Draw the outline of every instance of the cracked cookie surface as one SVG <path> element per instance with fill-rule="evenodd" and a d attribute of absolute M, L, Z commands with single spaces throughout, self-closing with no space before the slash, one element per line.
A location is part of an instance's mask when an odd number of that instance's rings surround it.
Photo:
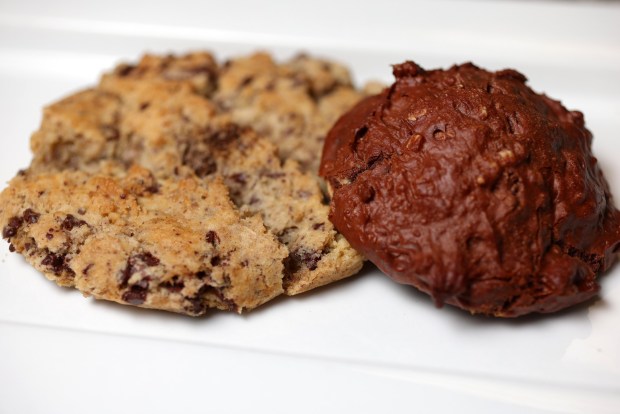
<path fill-rule="evenodd" d="M 551 313 L 594 297 L 598 291 L 598 277 L 615 261 L 620 244 L 620 214 L 614 206 L 609 187 L 591 151 L 592 135 L 586 128 L 583 115 L 527 87 L 525 76 L 511 69 L 492 73 L 469 64 L 427 71 L 410 61 L 394 66 L 395 83 L 379 95 L 365 99 L 337 122 L 327 137 L 320 171 L 333 187 L 331 219 L 352 244 L 397 282 L 412 285 L 433 296 L 437 304 L 450 303 L 474 313 L 512 317 L 534 312 Z"/>

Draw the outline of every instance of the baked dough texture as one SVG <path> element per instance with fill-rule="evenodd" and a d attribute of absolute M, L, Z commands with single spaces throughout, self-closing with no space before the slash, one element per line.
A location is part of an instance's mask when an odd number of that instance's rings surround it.
<path fill-rule="evenodd" d="M 41 127 L 31 136 L 33 159 L 29 168 L 20 172 L 0 195 L 0 226 L 12 249 L 24 255 L 27 261 L 60 285 L 75 287 L 87 295 L 116 302 L 195 315 L 204 314 L 208 308 L 241 311 L 254 308 L 280 294 L 297 294 L 354 274 L 362 267 L 363 259 L 335 229 L 328 219 L 328 209 L 316 172 L 322 144 L 330 123 L 365 95 L 352 86 L 347 70 L 338 64 L 301 55 L 281 64 L 263 52 L 218 64 L 211 54 L 201 52 L 178 56 L 145 55 L 136 65 L 122 64 L 104 75 L 97 86 L 71 95 L 45 108 Z"/>

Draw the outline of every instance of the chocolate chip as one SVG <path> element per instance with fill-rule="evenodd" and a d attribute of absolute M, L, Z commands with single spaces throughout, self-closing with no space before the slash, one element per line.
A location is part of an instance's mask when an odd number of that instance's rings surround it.
<path fill-rule="evenodd" d="M 49 240 L 52 240 L 54 236 L 52 233 L 48 233 L 44 236 Z"/>
<path fill-rule="evenodd" d="M 94 265 L 95 264 L 91 263 L 89 264 L 82 270 L 82 274 L 85 275 L 87 275 L 90 270 Z"/>
<path fill-rule="evenodd" d="M 228 124 L 223 127 L 218 129 L 207 128 L 201 135 L 188 137 L 191 139 L 179 139 L 180 150 L 182 153 L 182 163 L 192 169 L 198 177 L 202 178 L 217 171 L 218 166 L 211 152 L 215 149 L 224 149 L 232 142 L 238 139 L 242 131 L 240 127 L 235 124 Z"/>
<path fill-rule="evenodd" d="M 122 296 L 122 300 L 130 304 L 135 305 L 140 305 L 144 303 L 146 299 L 147 295 L 147 290 L 143 289 L 138 286 L 132 286 L 128 291 L 124 292 Z"/>
<path fill-rule="evenodd" d="M 145 252 L 134 256 L 134 257 L 142 261 L 148 266 L 150 267 L 158 265 L 160 262 L 160 260 L 149 252 Z"/>
<path fill-rule="evenodd" d="M 10 218 L 8 224 L 3 229 L 3 230 L 2 234 L 3 238 L 7 238 L 14 237 L 23 223 L 23 219 L 19 217 L 15 216 Z"/>
<path fill-rule="evenodd" d="M 12 243 L 10 244 L 9 245 L 9 250 L 10 252 L 14 252 L 16 251 L 15 247 Z"/>
<path fill-rule="evenodd" d="M 208 270 L 203 270 L 196 273 L 195 276 L 200 280 L 202 280 L 206 278 L 210 278 L 211 272 L 211 271 L 207 269 Z"/>
<path fill-rule="evenodd" d="M 253 80 L 253 76 L 249 75 L 251 76 L 247 76 L 244 78 L 243 79 L 240 84 L 240 88 L 242 88 L 248 86 Z"/>
<path fill-rule="evenodd" d="M 247 178 L 246 174 L 242 173 L 235 173 L 230 176 L 230 179 L 238 183 L 238 184 L 245 185 L 247 182 Z"/>
<path fill-rule="evenodd" d="M 216 256 L 212 257 L 210 262 L 212 266 L 219 266 L 221 262 L 221 260 L 220 256 Z"/>
<path fill-rule="evenodd" d="M 23 216 L 24 221 L 30 224 L 34 224 L 38 222 L 40 215 L 40 214 L 36 212 L 29 208 L 24 211 Z"/>
<path fill-rule="evenodd" d="M 138 305 L 142 304 L 146 299 L 149 286 L 150 277 L 145 277 L 135 284 L 130 286 L 128 290 L 122 295 L 122 299 L 127 302 L 134 305 Z"/>
<path fill-rule="evenodd" d="M 283 261 L 284 269 L 284 273 L 286 277 L 290 277 L 294 273 L 295 273 L 301 269 L 301 261 L 299 256 L 294 253 L 290 253 Z"/>
<path fill-rule="evenodd" d="M 217 171 L 217 165 L 214 159 L 210 155 L 202 154 L 198 152 L 187 151 L 184 155 L 182 160 L 183 164 L 189 166 L 199 178 L 203 178 Z"/>
<path fill-rule="evenodd" d="M 66 254 L 59 254 L 51 252 L 44 257 L 41 263 L 41 265 L 49 267 L 57 275 L 59 275 L 65 267 L 65 260 Z"/>
<path fill-rule="evenodd" d="M 298 251 L 291 252 L 288 257 L 284 261 L 285 273 L 289 275 L 296 272 L 300 270 L 302 265 L 303 265 L 310 270 L 314 270 L 318 267 L 318 263 L 321 259 L 323 254 L 319 251 L 304 251 L 296 250 Z"/>
<path fill-rule="evenodd" d="M 226 124 L 223 128 L 212 131 L 208 136 L 206 140 L 216 147 L 219 148 L 223 148 L 227 146 L 232 142 L 236 140 L 240 137 L 242 130 L 238 125 L 234 124 Z"/>
<path fill-rule="evenodd" d="M 149 109 L 150 103 L 148 102 L 145 102 L 141 103 L 139 107 L 140 111 L 143 111 L 147 109 L 148 107 Z"/>
<path fill-rule="evenodd" d="M 70 231 L 75 227 L 80 227 L 87 224 L 85 221 L 76 218 L 72 215 L 70 214 L 66 216 L 61 225 L 62 228 L 68 231 Z"/>
<path fill-rule="evenodd" d="M 311 253 L 307 253 L 303 255 L 302 256 L 302 261 L 310 271 L 315 270 L 318 266 L 318 262 L 321 260 L 322 256 L 320 252 L 313 252 Z"/>
<path fill-rule="evenodd" d="M 75 277 L 75 272 L 68 266 L 66 262 L 69 260 L 65 260 L 65 264 L 63 267 L 64 273 L 65 271 L 66 276 Z"/>
<path fill-rule="evenodd" d="M 158 193 L 159 189 L 159 184 L 155 182 L 155 183 L 145 188 L 145 191 L 150 193 L 154 194 Z"/>
<path fill-rule="evenodd" d="M 117 66 L 114 71 L 115 74 L 120 77 L 124 77 L 129 76 L 136 67 L 134 65 L 122 64 L 118 66 Z"/>
<path fill-rule="evenodd" d="M 194 297 L 186 298 L 190 305 L 185 307 L 188 312 L 192 314 L 197 315 L 201 314 L 205 312 L 207 308 L 207 306 L 204 300 L 204 296 L 206 296 L 207 292 L 215 290 L 214 288 L 207 285 L 202 285 Z"/>
<path fill-rule="evenodd" d="M 143 270 L 147 267 L 155 266 L 159 264 L 160 260 L 149 252 L 145 252 L 130 256 L 127 260 L 125 268 L 120 272 L 120 286 L 125 287 L 133 274 Z"/>
<path fill-rule="evenodd" d="M 215 247 L 220 243 L 220 239 L 218 235 L 215 231 L 209 230 L 206 234 L 205 238 L 207 243 L 211 244 Z"/>
<path fill-rule="evenodd" d="M 238 307 L 233 300 L 229 299 L 225 297 L 223 292 L 219 289 L 213 289 L 213 292 L 218 298 L 222 303 L 226 305 L 229 311 L 237 311 Z"/>
<path fill-rule="evenodd" d="M 222 303 L 231 311 L 237 310 L 237 305 L 231 300 L 225 297 L 221 290 L 211 286 L 203 285 L 198 291 L 195 296 L 186 299 L 190 304 L 184 308 L 191 314 L 196 315 L 203 314 L 207 308 L 207 304 L 205 298 L 208 295 L 213 295 L 217 297 L 221 303 Z"/>
<path fill-rule="evenodd" d="M 172 279 L 162 283 L 160 283 L 160 287 L 170 291 L 170 292 L 177 293 L 181 291 L 184 287 L 184 285 L 183 281 L 179 280 L 179 276 L 175 274 L 172 278 Z"/>

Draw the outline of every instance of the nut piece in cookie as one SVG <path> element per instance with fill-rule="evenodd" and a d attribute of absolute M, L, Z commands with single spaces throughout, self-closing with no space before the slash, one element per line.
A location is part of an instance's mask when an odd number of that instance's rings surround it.
<path fill-rule="evenodd" d="M 437 304 L 449 303 L 478 314 L 512 317 L 534 312 L 550 313 L 591 298 L 598 292 L 597 277 L 614 262 L 620 239 L 620 213 L 616 210 L 607 184 L 591 152 L 592 134 L 586 129 L 581 112 L 566 110 L 560 103 L 530 90 L 523 75 L 513 70 L 489 72 L 467 63 L 444 70 L 426 71 L 411 61 L 394 66 L 395 84 L 377 96 L 367 98 L 340 119 L 327 136 L 320 171 L 334 190 L 330 217 L 339 231 L 360 251 L 396 281 L 412 285 L 433 296 Z"/>

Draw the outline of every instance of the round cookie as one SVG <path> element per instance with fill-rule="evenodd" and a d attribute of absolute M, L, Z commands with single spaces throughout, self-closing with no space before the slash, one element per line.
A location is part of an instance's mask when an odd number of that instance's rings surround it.
<path fill-rule="evenodd" d="M 592 298 L 598 292 L 597 276 L 613 264 L 620 241 L 620 215 L 613 204 L 609 188 L 591 152 L 591 136 L 579 111 L 568 111 L 559 103 L 526 87 L 526 77 L 512 69 L 491 73 L 468 63 L 445 70 L 426 71 L 411 61 L 394 66 L 395 83 L 379 95 L 365 99 L 340 119 L 327 136 L 320 172 L 328 181 L 333 192 L 330 218 L 351 244 L 397 282 L 409 284 L 433 296 L 437 304 L 449 303 L 478 314 L 512 317 L 534 312 L 552 312 Z"/>
<path fill-rule="evenodd" d="M 32 264 L 61 285 L 73 286 L 98 298 L 191 314 L 202 314 L 208 306 L 239 311 L 253 308 L 280 293 L 297 294 L 354 274 L 361 268 L 364 259 L 334 228 L 328 217 L 329 209 L 317 177 L 293 159 L 284 159 L 277 140 L 237 122 L 233 113 L 242 102 L 226 108 L 215 99 L 224 69 L 207 53 L 193 53 L 182 56 L 145 55 L 136 65 L 122 64 L 103 76 L 99 85 L 70 96 L 45 108 L 41 127 L 33 135 L 31 141 L 34 157 L 30 167 L 0 195 L 0 228 L 7 229 L 3 236 Z M 125 219 L 108 228 L 106 212 L 91 211 L 82 219 L 92 231 L 80 238 L 67 233 L 67 243 L 56 244 L 46 241 L 47 232 L 24 219 L 24 211 L 32 211 L 61 230 L 64 216 L 78 217 L 76 201 L 90 195 L 94 208 L 98 202 L 97 188 L 89 183 L 104 181 L 122 189 L 135 168 L 158 185 L 156 194 L 142 191 L 135 198 L 136 211 L 131 210 Z M 194 240 L 201 233 L 203 239 L 190 258 L 178 247 L 177 259 L 163 260 L 164 233 L 147 241 L 136 229 L 145 215 L 170 216 L 180 202 L 186 210 L 177 210 L 176 215 L 189 215 L 193 219 L 167 229 L 178 235 L 176 246 L 187 248 L 186 240 Z M 115 266 L 97 262 L 79 246 L 90 246 L 91 238 L 121 238 L 131 233 L 128 244 L 99 243 L 100 258 L 108 257 L 115 263 L 135 263 L 144 271 L 125 282 Z M 220 226 L 199 221 L 211 203 L 222 206 Z M 189 183 L 199 188 L 206 187 L 202 201 L 179 196 L 180 188 L 189 189 Z M 55 183 L 55 198 L 30 196 L 43 184 Z M 147 252 L 159 260 L 159 267 L 153 269 L 134 257 L 143 257 L 141 252 Z M 244 241 L 246 231 L 240 227 L 249 223 L 256 234 Z M 176 296 L 162 289 L 174 278 Z M 126 289 L 140 290 L 144 300 L 135 300 Z M 93 262 L 86 277 L 80 273 L 80 265 Z M 305 58 L 304 65 L 323 65 L 310 58 Z M 315 149 L 317 161 L 321 155 L 312 142 L 307 151 Z M 271 265 L 258 265 L 256 254 Z M 301 84 L 310 86 L 312 77 L 307 77 Z M 331 75 L 316 76 L 328 83 Z M 360 98 L 361 94 L 351 89 L 352 97 Z M 214 277 L 199 279 L 206 272 Z M 233 216 L 240 222 L 235 228 Z M 183 270 L 186 259 L 190 268 Z M 96 273 L 105 268 L 109 273 Z"/>

